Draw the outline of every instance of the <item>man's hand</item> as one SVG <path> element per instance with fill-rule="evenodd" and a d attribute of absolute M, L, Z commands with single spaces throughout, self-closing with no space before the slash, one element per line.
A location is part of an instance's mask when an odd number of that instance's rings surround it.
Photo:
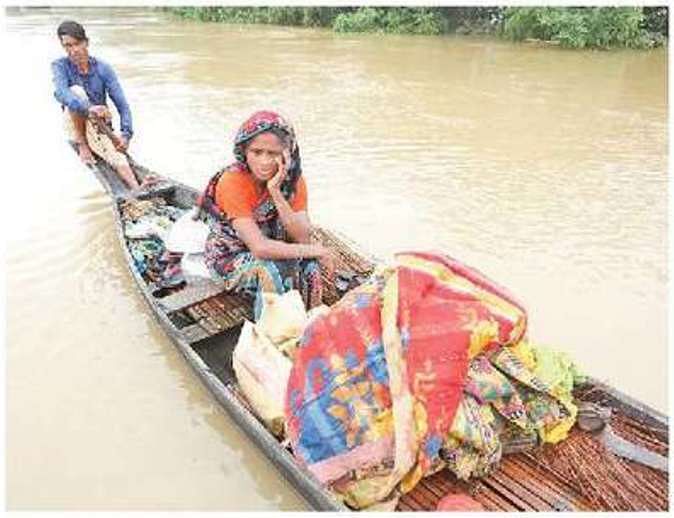
<path fill-rule="evenodd" d="M 111 120 L 111 113 L 105 105 L 92 105 L 88 110 L 89 115 L 95 117 L 105 120 Z"/>
<path fill-rule="evenodd" d="M 118 151 L 123 152 L 127 150 L 128 146 L 128 142 L 127 140 L 124 136 L 120 135 L 114 135 L 112 140 L 115 147 Z"/>

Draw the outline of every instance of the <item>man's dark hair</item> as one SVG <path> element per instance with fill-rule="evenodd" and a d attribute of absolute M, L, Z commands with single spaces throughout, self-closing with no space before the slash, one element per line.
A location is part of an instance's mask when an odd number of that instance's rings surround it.
<path fill-rule="evenodd" d="M 71 37 L 79 41 L 88 40 L 85 31 L 84 27 L 80 24 L 74 21 L 69 20 L 63 22 L 58 26 L 57 31 L 57 35 L 59 39 L 66 35 Z"/>

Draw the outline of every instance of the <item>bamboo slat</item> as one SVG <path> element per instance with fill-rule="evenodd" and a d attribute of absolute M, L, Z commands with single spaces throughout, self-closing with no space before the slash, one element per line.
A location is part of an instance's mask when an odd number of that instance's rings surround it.
<path fill-rule="evenodd" d="M 157 299 L 159 303 L 166 312 L 173 312 L 181 310 L 201 301 L 216 295 L 223 291 L 222 283 L 210 282 L 201 282 L 197 284 L 187 284 L 184 288 L 165 297 Z"/>

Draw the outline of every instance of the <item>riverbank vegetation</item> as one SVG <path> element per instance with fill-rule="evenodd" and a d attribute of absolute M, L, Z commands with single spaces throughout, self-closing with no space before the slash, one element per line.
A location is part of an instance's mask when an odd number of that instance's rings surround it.
<path fill-rule="evenodd" d="M 618 47 L 647 48 L 665 44 L 668 34 L 668 7 L 404 7 L 374 7 L 370 6 L 350 7 L 240 7 L 171 7 L 166 9 L 182 17 L 206 21 L 233 23 L 250 23 L 313 27 L 328 27 L 337 32 L 371 32 L 433 35 L 459 33 L 464 34 L 491 34 L 517 41 L 536 40 L 571 48 L 614 48 Z"/>

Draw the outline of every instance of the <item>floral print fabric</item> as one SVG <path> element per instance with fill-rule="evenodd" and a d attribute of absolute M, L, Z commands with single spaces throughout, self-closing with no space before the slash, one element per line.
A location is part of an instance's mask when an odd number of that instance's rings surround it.
<path fill-rule="evenodd" d="M 305 330 L 295 357 L 286 394 L 286 416 L 289 438 L 295 454 L 315 476 L 353 508 L 367 508 L 412 490 L 420 479 L 446 466 L 461 478 L 484 475 L 501 459 L 503 437 L 536 434 L 544 441 L 560 441 L 573 423 L 575 415 L 564 365 L 537 357 L 537 349 L 525 342 L 526 312 L 508 292 L 476 271 L 451 258 L 435 254 L 411 252 L 397 255 L 393 266 L 379 268 L 367 282 L 349 292 L 330 311 L 312 321 Z M 553 376 L 548 368 L 538 369 L 545 364 L 561 366 Z"/>
<path fill-rule="evenodd" d="M 450 430 L 463 395 L 470 359 L 478 353 L 513 344 L 520 340 L 526 328 L 526 313 L 510 295 L 475 271 L 448 257 L 419 253 L 405 253 L 396 255 L 396 265 L 379 271 L 364 285 L 351 291 L 325 315 L 311 322 L 301 339 L 287 390 L 286 411 L 289 437 L 297 455 L 323 483 L 332 483 L 350 505 L 361 508 L 384 500 L 397 485 L 404 491 L 412 489 L 421 476 L 436 468 L 440 450 Z"/>

